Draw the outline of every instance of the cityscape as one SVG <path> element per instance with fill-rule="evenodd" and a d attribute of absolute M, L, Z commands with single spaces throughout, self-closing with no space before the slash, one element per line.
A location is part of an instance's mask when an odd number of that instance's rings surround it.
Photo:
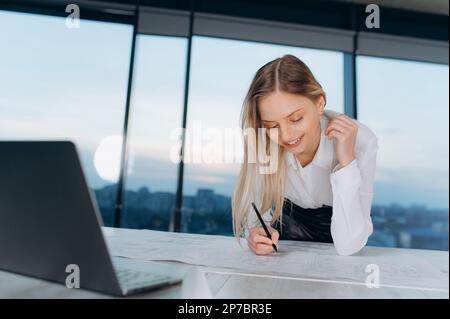
<path fill-rule="evenodd" d="M 380 205 L 374 204 L 371 211 L 374 230 L 368 241 L 368 245 L 375 246 L 423 249 L 442 250 L 448 250 L 449 218 L 449 209 L 431 209 L 420 205 L 404 206 L 394 203 L 390 205 Z M 212 189 L 198 189 L 196 195 L 183 195 L 183 205 L 181 213 L 181 231 L 188 233 L 223 235 L 232 236 L 231 197 L 217 194 Z M 124 190 L 124 205 L 120 227 L 138 229 L 146 229 L 166 231 L 168 230 L 175 203 L 175 194 L 168 192 L 151 192 L 146 186 L 136 190 Z M 105 226 L 112 226 L 114 206 L 116 195 L 116 185 L 110 185 L 94 190 Z"/>

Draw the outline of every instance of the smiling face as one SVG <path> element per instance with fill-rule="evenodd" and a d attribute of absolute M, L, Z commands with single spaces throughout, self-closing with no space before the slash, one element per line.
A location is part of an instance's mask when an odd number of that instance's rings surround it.
<path fill-rule="evenodd" d="M 268 129 L 273 128 L 278 128 L 278 142 L 270 133 L 270 138 L 289 151 L 296 155 L 314 155 L 320 141 L 320 117 L 324 108 L 324 98 L 320 97 L 316 102 L 303 95 L 289 93 L 281 91 L 275 91 L 259 99 L 258 104 L 258 111 L 264 127 Z"/>

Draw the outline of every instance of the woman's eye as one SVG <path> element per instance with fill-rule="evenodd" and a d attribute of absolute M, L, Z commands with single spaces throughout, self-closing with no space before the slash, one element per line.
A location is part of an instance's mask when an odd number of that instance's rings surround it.
<path fill-rule="evenodd" d="M 298 122 L 303 119 L 302 118 L 301 116 L 300 118 L 294 119 L 293 118 L 292 122 Z"/>

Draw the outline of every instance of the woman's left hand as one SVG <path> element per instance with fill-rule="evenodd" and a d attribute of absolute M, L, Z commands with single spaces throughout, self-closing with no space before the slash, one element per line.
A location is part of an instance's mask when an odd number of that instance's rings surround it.
<path fill-rule="evenodd" d="M 352 119 L 347 116 L 342 114 L 331 120 L 330 120 L 326 129 L 325 134 L 328 138 L 335 138 L 337 142 L 336 145 L 336 153 L 337 159 L 341 167 L 344 167 L 350 163 L 355 159 L 354 149 L 355 149 L 356 138 L 358 129 L 358 125 L 354 123 Z"/>

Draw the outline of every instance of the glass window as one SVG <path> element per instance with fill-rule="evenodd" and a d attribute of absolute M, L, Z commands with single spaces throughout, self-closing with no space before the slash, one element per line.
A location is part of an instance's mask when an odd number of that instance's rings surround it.
<path fill-rule="evenodd" d="M 187 38 L 143 35 L 138 35 L 137 42 L 132 97 L 129 122 L 129 155 L 127 175 L 125 181 L 124 210 L 122 216 L 122 227 L 131 228 L 143 228 L 161 230 L 168 230 L 169 223 L 175 203 L 175 197 L 177 185 L 178 164 L 170 160 L 170 151 L 177 141 L 172 138 L 171 132 L 182 125 L 187 46 Z"/>
<path fill-rule="evenodd" d="M 448 250 L 448 236 L 449 134 L 449 70 L 448 65 L 442 65 L 362 56 L 357 58 L 358 118 L 375 132 L 379 141 L 379 149 L 372 214 L 374 225 L 374 233 L 368 241 L 371 245 Z"/>
<path fill-rule="evenodd" d="M 110 226 L 112 219 L 112 213 L 115 202 L 115 183 L 117 182 L 120 159 L 120 142 L 123 124 L 132 34 L 132 27 L 128 25 L 82 20 L 78 29 L 66 27 L 65 18 L 0 11 L 0 40 L 3 45 L 0 51 L 0 110 L 0 138 L 4 140 L 25 139 L 31 140 L 68 139 L 76 143 L 89 184 L 95 190 L 105 224 Z"/>
<path fill-rule="evenodd" d="M 287 54 L 292 54 L 303 60 L 310 68 L 327 93 L 328 99 L 327 108 L 343 112 L 343 54 L 338 52 L 259 43 L 216 38 L 195 36 L 193 39 L 187 128 L 195 139 L 195 130 L 199 129 L 206 134 L 208 129 L 216 128 L 225 133 L 226 129 L 240 128 L 239 119 L 242 103 L 252 78 L 258 69 L 269 61 Z M 182 230 L 187 232 L 232 235 L 231 208 L 231 196 L 239 172 L 240 164 L 236 163 L 215 163 L 207 164 L 190 163 L 185 165 Z M 203 136 L 201 141 L 193 141 L 192 145 L 207 146 L 209 137 Z M 229 154 L 223 154 L 222 159 L 233 157 Z M 215 134 L 211 129 L 211 137 Z"/>

